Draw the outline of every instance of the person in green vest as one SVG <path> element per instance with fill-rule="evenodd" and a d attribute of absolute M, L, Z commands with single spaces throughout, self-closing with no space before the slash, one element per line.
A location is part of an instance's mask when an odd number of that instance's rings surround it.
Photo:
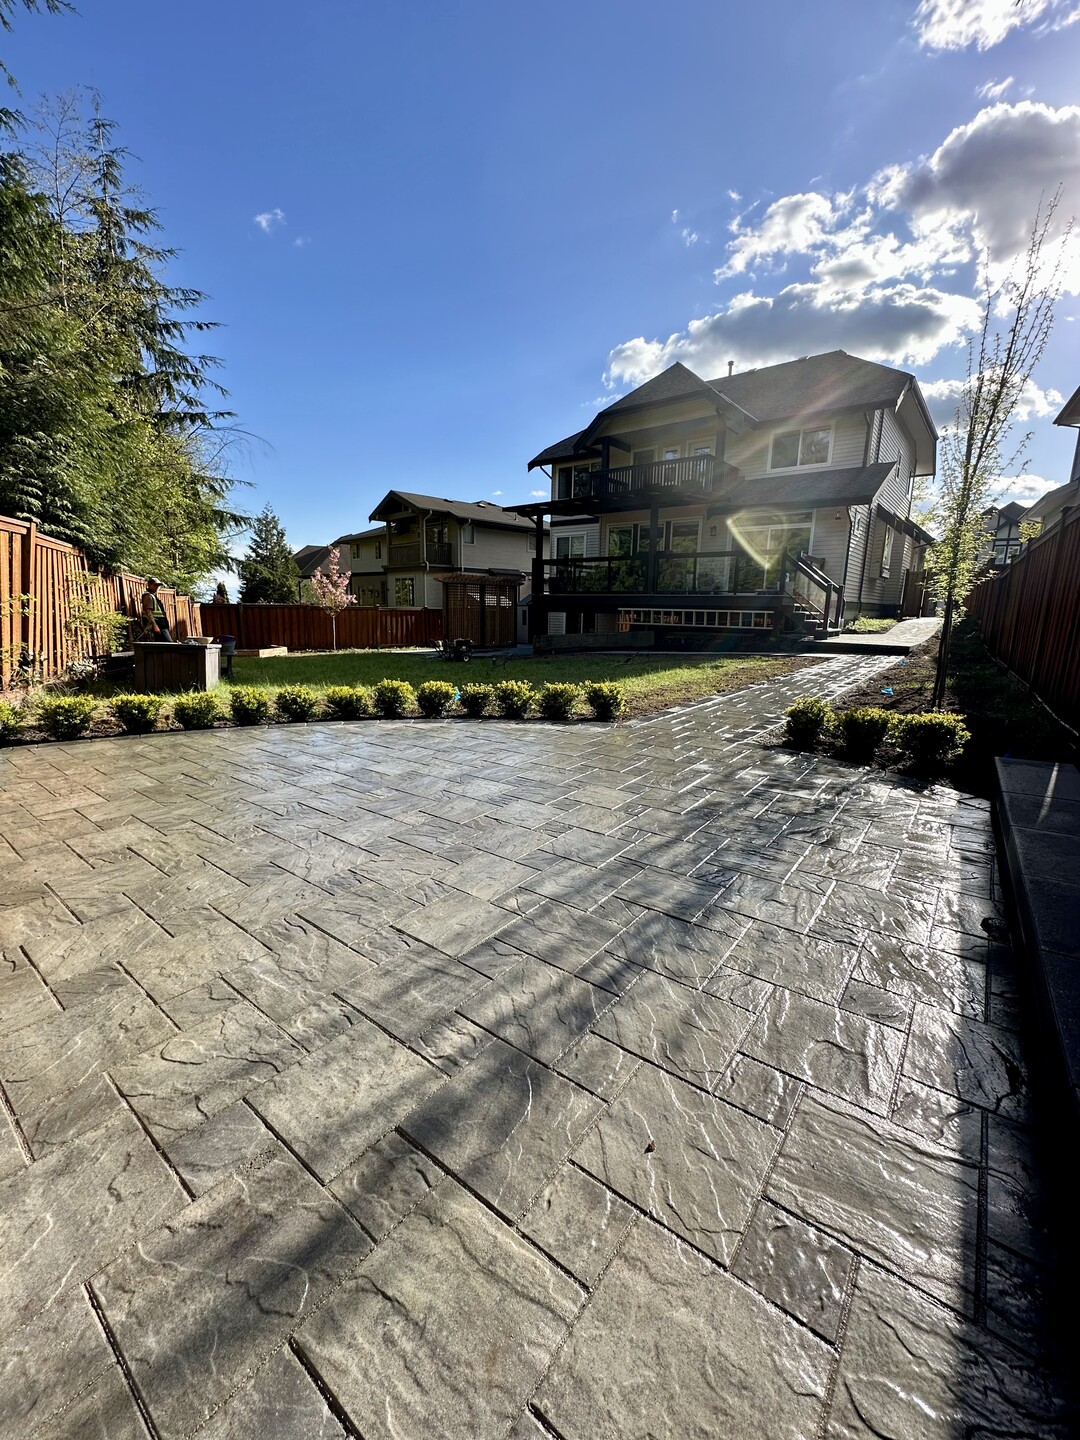
<path fill-rule="evenodd" d="M 158 594 L 160 583 L 156 578 L 149 577 L 146 582 L 146 589 L 141 599 L 141 611 L 144 621 L 146 639 L 156 642 L 172 642 L 168 618 Z"/>

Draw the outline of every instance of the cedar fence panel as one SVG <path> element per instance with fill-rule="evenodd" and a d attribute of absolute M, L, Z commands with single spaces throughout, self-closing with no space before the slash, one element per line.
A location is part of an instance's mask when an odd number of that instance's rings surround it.
<path fill-rule="evenodd" d="M 41 534 L 35 525 L 0 516 L 0 687 L 9 687 L 24 657 L 30 657 L 43 681 L 57 677 L 75 660 L 99 653 L 102 644 L 96 636 L 73 634 L 69 627 L 72 595 L 80 580 L 93 576 L 100 581 L 103 599 L 119 612 L 137 618 L 145 579 L 126 573 L 100 577 L 92 571 L 84 554 L 72 545 Z M 164 586 L 158 591 L 175 639 L 201 634 L 199 606 L 188 597 Z"/>
<path fill-rule="evenodd" d="M 226 635 L 234 636 L 238 649 L 254 649 L 285 645 L 290 650 L 329 650 L 333 644 L 333 629 L 328 611 L 306 603 L 237 605 L 204 604 L 199 607 L 202 633 L 217 638 Z M 336 628 L 338 649 L 423 646 L 438 644 L 443 637 L 442 611 L 424 608 L 390 608 L 351 606 L 338 614 Z"/>
<path fill-rule="evenodd" d="M 979 622 L 981 633 L 990 653 L 1026 684 L 1051 711 L 1073 728 L 1080 728 L 1080 506 L 1065 511 L 1059 524 L 1029 543 L 1005 570 L 977 585 L 970 598 L 968 610 Z"/>

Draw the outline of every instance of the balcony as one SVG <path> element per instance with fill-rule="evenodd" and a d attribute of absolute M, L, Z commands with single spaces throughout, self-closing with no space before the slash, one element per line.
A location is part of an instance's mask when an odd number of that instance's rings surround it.
<path fill-rule="evenodd" d="M 389 565 L 393 567 L 420 567 L 424 558 L 420 541 L 416 541 L 391 542 L 389 549 Z M 453 565 L 452 544 L 448 542 L 428 542 L 426 549 L 426 558 L 429 564 L 443 566 Z"/>
<path fill-rule="evenodd" d="M 709 454 L 623 466 L 588 472 L 580 470 L 573 476 L 569 494 L 559 493 L 556 498 L 610 503 L 613 508 L 633 508 L 635 501 L 645 506 L 657 499 L 666 504 L 691 503 L 714 496 L 721 486 L 741 477 L 737 468 Z"/>
<path fill-rule="evenodd" d="M 765 572 L 742 551 L 704 553 L 661 552 L 656 555 L 655 572 L 650 590 L 649 557 L 646 553 L 625 557 L 574 558 L 545 562 L 548 595 L 626 595 L 650 593 L 658 595 L 708 596 L 754 593 L 767 588 Z"/>

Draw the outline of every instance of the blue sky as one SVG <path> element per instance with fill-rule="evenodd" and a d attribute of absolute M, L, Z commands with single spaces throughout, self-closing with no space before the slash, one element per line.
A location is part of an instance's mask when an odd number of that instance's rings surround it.
<path fill-rule="evenodd" d="M 598 407 L 677 358 L 704 375 L 838 347 L 912 368 L 947 415 L 971 317 L 972 257 L 981 245 L 1006 264 L 1041 193 L 1066 184 L 1063 213 L 1080 212 L 1080 7 L 1072 0 L 779 0 L 768 7 L 701 0 L 548 0 L 539 7 L 489 0 L 280 3 L 276 0 L 80 0 L 77 17 L 17 16 L 2 56 L 21 84 L 24 105 L 77 84 L 96 86 L 179 255 L 172 278 L 208 292 L 232 408 L 256 439 L 236 465 L 247 509 L 271 502 L 296 546 L 357 529 L 390 487 L 514 504 L 538 486 L 524 468 L 537 449 L 585 424 Z M 1075 432 L 1052 428 L 1049 417 L 1080 382 L 1080 264 L 1074 252 L 1056 332 L 1030 395 L 1031 479 L 1004 489 L 1033 496 L 1065 478 Z"/>

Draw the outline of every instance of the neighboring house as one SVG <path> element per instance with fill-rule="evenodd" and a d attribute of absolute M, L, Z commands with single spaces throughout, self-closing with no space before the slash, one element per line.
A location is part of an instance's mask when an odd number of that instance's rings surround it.
<path fill-rule="evenodd" d="M 495 576 L 519 573 L 523 583 L 518 603 L 528 591 L 527 577 L 531 575 L 533 559 L 546 553 L 546 527 L 542 528 L 538 551 L 536 526 L 512 511 L 484 501 L 468 502 L 393 490 L 372 511 L 370 520 L 381 522 L 382 548 L 387 605 L 394 606 L 422 606 L 442 608 L 444 590 L 436 578 L 439 574 L 462 572 Z"/>
<path fill-rule="evenodd" d="M 994 567 L 1002 567 L 1011 563 L 1021 549 L 1020 522 L 1025 518 L 1025 508 L 1017 502 L 1011 502 L 1000 508 L 992 507 L 983 512 L 987 539 L 980 559 Z"/>
<path fill-rule="evenodd" d="M 1070 427 L 1080 427 L 1080 388 L 1078 388 L 1070 398 L 1054 421 L 1054 425 Z M 1070 476 L 1070 482 L 1080 480 L 1080 428 L 1078 428 L 1076 444 Z"/>
<path fill-rule="evenodd" d="M 302 594 L 304 580 L 309 580 L 313 574 L 328 561 L 330 546 L 308 545 L 295 552 L 293 557 L 298 569 L 297 592 L 299 598 Z"/>
<path fill-rule="evenodd" d="M 844 616 L 898 614 L 916 551 L 933 539 L 910 518 L 915 478 L 934 474 L 937 435 L 914 375 L 835 351 L 708 381 L 678 363 L 600 412 L 587 428 L 541 451 L 528 468 L 543 467 L 551 480 L 551 500 L 513 508 L 540 526 L 550 514 L 554 547 L 559 547 L 560 520 L 585 516 L 597 522 L 598 554 L 557 556 L 535 565 L 530 624 L 533 637 L 564 630 L 602 633 L 637 632 L 639 644 L 705 644 L 716 631 L 837 628 Z"/>
<path fill-rule="evenodd" d="M 339 550 L 339 568 L 350 575 L 349 589 L 360 606 L 386 605 L 387 601 L 387 589 L 385 569 L 387 548 L 385 526 L 378 526 L 353 534 L 340 537 L 333 543 Z"/>

